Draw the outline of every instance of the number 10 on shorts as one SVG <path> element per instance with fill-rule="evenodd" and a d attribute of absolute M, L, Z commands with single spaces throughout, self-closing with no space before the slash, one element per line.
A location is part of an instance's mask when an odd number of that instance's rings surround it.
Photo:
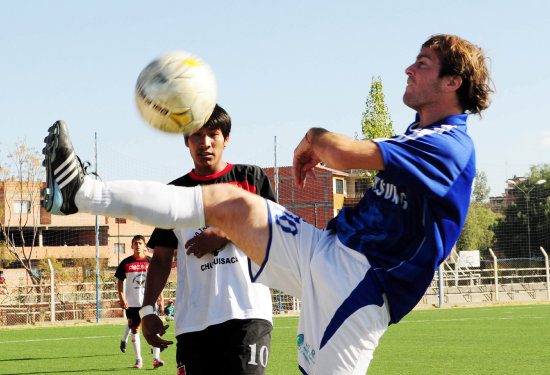
<path fill-rule="evenodd" d="M 267 365 L 269 353 L 268 351 L 268 347 L 264 345 L 260 347 L 259 355 L 258 357 L 260 358 L 257 358 L 257 346 L 255 343 L 249 345 L 250 349 L 250 360 L 247 364 L 254 365 L 258 365 L 258 359 L 259 361 L 261 366 L 265 368 Z"/>

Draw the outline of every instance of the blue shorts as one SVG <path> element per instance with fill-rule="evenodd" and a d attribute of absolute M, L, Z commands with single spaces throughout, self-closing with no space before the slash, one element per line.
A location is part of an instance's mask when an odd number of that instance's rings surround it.
<path fill-rule="evenodd" d="M 298 360 L 301 372 L 305 374 L 365 374 L 379 340 L 389 325 L 390 317 L 387 301 L 379 286 L 369 262 L 364 255 L 343 245 L 333 231 L 320 230 L 309 224 L 276 203 L 266 200 L 268 205 L 270 238 L 264 263 L 260 266 L 249 262 L 251 276 L 253 280 L 283 291 L 301 299 L 302 307 L 298 329 Z"/>

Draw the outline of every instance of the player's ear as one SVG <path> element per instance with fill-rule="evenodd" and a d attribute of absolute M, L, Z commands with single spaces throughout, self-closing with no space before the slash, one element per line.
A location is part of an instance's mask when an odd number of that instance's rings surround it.
<path fill-rule="evenodd" d="M 228 141 L 229 143 L 230 134 L 228 134 L 224 139 L 224 147 L 227 147 Z"/>
<path fill-rule="evenodd" d="M 458 75 L 454 76 L 448 76 L 447 79 L 446 90 L 447 88 L 449 92 L 455 91 L 456 92 L 460 87 L 462 83 L 462 77 Z"/>

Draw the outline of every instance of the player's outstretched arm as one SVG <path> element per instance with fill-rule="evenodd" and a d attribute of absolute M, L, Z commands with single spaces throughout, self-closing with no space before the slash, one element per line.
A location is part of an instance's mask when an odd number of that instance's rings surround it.
<path fill-rule="evenodd" d="M 295 183 L 300 187 L 304 187 L 307 175 L 314 177 L 312 170 L 320 161 L 328 166 L 340 170 L 355 169 L 384 170 L 384 165 L 382 155 L 377 145 L 373 142 L 369 140 L 361 141 L 350 138 L 341 134 L 333 133 L 321 128 L 311 128 L 306 134 L 295 150 L 294 155 L 293 166 Z"/>
<path fill-rule="evenodd" d="M 154 306 L 163 290 L 169 276 L 171 267 L 174 249 L 165 247 L 155 246 L 153 256 L 148 270 L 144 295 L 143 306 L 149 305 Z M 170 325 L 164 325 L 161 319 L 155 314 L 151 314 L 142 317 L 142 332 L 144 337 L 151 346 L 161 348 L 165 348 L 169 345 L 173 344 L 173 341 L 163 340 L 160 336 L 164 335 Z"/>

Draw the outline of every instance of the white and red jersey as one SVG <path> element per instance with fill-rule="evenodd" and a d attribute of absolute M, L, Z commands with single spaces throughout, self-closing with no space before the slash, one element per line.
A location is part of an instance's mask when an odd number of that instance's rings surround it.
<path fill-rule="evenodd" d="M 199 258 L 186 254 L 185 243 L 202 232 L 206 228 L 180 228 L 173 230 L 156 228 L 147 244 L 150 249 L 159 246 L 177 249 L 177 284 L 175 308 L 175 335 L 203 330 L 208 326 L 222 323 L 232 319 L 261 319 L 272 322 L 272 307 L 270 289 L 259 283 L 252 283 L 248 270 L 248 257 L 230 241 L 217 255 L 209 254 Z M 198 176 L 193 171 L 172 182 L 176 186 L 193 186 L 220 183 L 228 183 L 271 200 L 276 200 L 267 176 L 262 169 L 256 166 L 240 164 L 227 164 L 226 168 L 219 173 L 209 176 Z"/>
<path fill-rule="evenodd" d="M 116 278 L 122 281 L 126 280 L 125 287 L 125 296 L 129 307 L 141 307 L 143 302 L 147 272 L 151 259 L 148 255 L 143 258 L 138 259 L 133 256 L 131 256 L 124 259 L 117 268 L 115 275 Z"/>

